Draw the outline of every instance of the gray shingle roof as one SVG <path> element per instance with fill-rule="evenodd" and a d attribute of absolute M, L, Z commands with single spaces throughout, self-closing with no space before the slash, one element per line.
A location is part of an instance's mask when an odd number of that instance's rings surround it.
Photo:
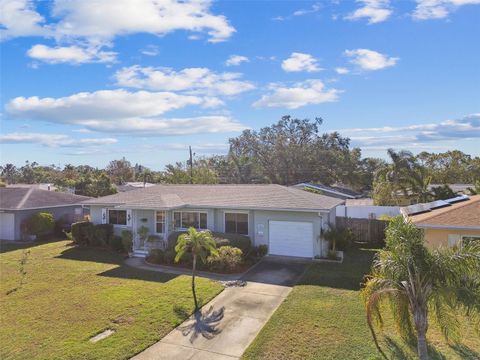
<path fill-rule="evenodd" d="M 90 199 L 89 197 L 67 193 L 42 190 L 36 188 L 20 187 L 17 188 L 13 187 L 7 187 L 5 188 L 0 188 L 0 209 L 9 210 L 17 210 L 37 208 L 46 208 L 55 206 L 70 205 L 78 204 L 83 201 Z"/>
<path fill-rule="evenodd" d="M 322 195 L 315 194 L 301 190 L 277 185 L 241 185 L 159 185 L 89 200 L 83 203 L 87 205 L 104 205 L 139 208 L 166 209 L 170 208 L 191 207 L 254 209 L 313 210 L 328 210 L 342 203 L 343 200 Z"/>

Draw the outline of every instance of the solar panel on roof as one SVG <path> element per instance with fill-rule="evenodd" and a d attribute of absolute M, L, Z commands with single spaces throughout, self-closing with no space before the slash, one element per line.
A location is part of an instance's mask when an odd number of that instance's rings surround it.
<path fill-rule="evenodd" d="M 413 215 L 417 214 L 431 211 L 430 208 L 429 204 L 414 204 L 416 205 L 411 205 L 405 208 L 408 215 Z"/>
<path fill-rule="evenodd" d="M 431 209 L 435 209 L 440 208 L 447 206 L 450 206 L 450 203 L 443 200 L 438 200 L 431 202 L 425 205 L 429 205 L 430 210 Z"/>
<path fill-rule="evenodd" d="M 448 199 L 444 201 L 450 204 L 458 203 L 459 202 L 469 200 L 469 196 L 463 194 L 456 197 L 449 199 Z"/>

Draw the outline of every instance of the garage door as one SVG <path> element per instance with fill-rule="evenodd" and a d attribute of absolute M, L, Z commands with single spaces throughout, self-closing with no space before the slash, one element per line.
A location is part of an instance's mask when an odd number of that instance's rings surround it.
<path fill-rule="evenodd" d="M 14 214 L 10 213 L 0 213 L 0 239 L 3 240 L 14 240 Z"/>
<path fill-rule="evenodd" d="M 313 223 L 308 222 L 269 221 L 269 254 L 275 255 L 305 257 L 313 257 Z"/>

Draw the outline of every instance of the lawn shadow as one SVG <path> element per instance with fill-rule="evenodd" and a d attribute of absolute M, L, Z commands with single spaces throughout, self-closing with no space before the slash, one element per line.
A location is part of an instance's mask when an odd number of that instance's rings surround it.
<path fill-rule="evenodd" d="M 451 348 L 463 358 L 461 359 L 476 360 L 480 359 L 480 353 L 472 349 L 465 345 L 461 344 L 455 344 L 450 346 L 450 349 Z"/>
<path fill-rule="evenodd" d="M 63 238 L 54 238 L 46 240 L 26 241 L 16 241 L 0 240 L 0 254 L 18 250 L 21 249 L 28 249 L 54 242 L 62 241 L 66 239 Z"/>
<path fill-rule="evenodd" d="M 165 283 L 179 276 L 175 274 L 168 274 L 160 272 L 155 272 L 131 267 L 125 264 L 125 256 L 104 248 L 81 247 L 75 246 L 71 246 L 65 250 L 58 256 L 56 258 L 61 259 L 77 261 L 97 262 L 106 264 L 119 265 L 116 267 L 97 274 L 99 276 L 119 278 L 139 280 Z"/>
<path fill-rule="evenodd" d="M 385 336 L 384 341 L 386 348 L 386 353 L 392 356 L 391 359 L 409 360 L 413 360 L 417 359 L 416 355 L 414 356 L 409 355 L 404 349 L 406 347 L 410 349 L 412 354 L 416 354 L 416 348 L 417 344 L 415 339 L 408 341 L 400 341 L 396 340 L 389 336 Z M 427 344 L 429 357 L 432 360 L 446 360 L 448 359 L 433 346 L 431 344 Z"/>
<path fill-rule="evenodd" d="M 224 316 L 225 308 L 223 307 L 217 310 L 214 310 L 212 305 L 208 310 L 201 309 L 193 314 L 190 320 L 184 325 L 179 326 L 178 329 L 182 334 L 184 336 L 190 336 L 189 340 L 192 344 L 200 335 L 208 340 L 212 339 L 222 331 L 219 328 L 220 323 Z M 178 313 L 178 316 L 185 315 L 184 309 Z"/>
<path fill-rule="evenodd" d="M 350 249 L 345 252 L 345 258 L 343 263 L 313 263 L 309 270 L 300 280 L 297 285 L 311 285 L 328 287 L 332 288 L 356 291 L 360 290 L 365 275 L 369 273 L 373 258 L 376 252 L 375 249 L 361 247 L 358 245 L 353 245 Z"/>

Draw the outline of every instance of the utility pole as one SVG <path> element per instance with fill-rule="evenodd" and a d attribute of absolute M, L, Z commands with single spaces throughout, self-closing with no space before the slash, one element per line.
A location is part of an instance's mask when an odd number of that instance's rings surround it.
<path fill-rule="evenodd" d="M 190 157 L 188 158 L 190 158 L 189 163 L 190 161 L 190 183 L 193 184 L 193 159 L 191 146 L 189 146 L 189 153 Z"/>

